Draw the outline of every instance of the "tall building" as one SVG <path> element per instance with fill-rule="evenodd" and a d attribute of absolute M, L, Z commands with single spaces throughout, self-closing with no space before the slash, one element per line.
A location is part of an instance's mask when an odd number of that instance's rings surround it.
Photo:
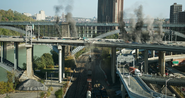
<path fill-rule="evenodd" d="M 179 19 L 178 21 L 179 16 L 179 12 L 183 11 L 182 10 L 182 5 L 175 3 L 174 4 L 170 6 L 170 23 L 178 23 Z"/>
<path fill-rule="evenodd" d="M 45 20 L 45 16 L 46 18 L 45 13 L 42 9 L 41 11 L 38 12 L 40 13 L 35 15 L 37 21 L 38 20 Z"/>
<path fill-rule="evenodd" d="M 120 12 L 124 11 L 123 10 L 123 1 L 125 0 L 98 0 L 98 22 L 101 23 L 118 23 L 119 21 Z"/>
<path fill-rule="evenodd" d="M 181 23 L 184 24 L 185 22 L 185 9 L 183 12 L 179 12 L 179 22 L 177 23 Z"/>

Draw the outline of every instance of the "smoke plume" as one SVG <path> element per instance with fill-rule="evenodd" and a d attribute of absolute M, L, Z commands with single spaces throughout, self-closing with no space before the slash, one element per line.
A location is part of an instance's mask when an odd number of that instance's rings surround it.
<path fill-rule="evenodd" d="M 162 21 L 157 21 L 156 23 L 158 26 L 158 33 L 156 37 L 156 41 L 159 43 L 163 43 L 162 42 L 164 35 L 162 25 L 163 25 Z"/>
<path fill-rule="evenodd" d="M 61 4 L 62 5 L 58 5 L 54 7 L 55 9 L 55 13 L 57 16 L 56 22 L 56 26 L 57 32 L 61 35 L 63 35 L 59 32 L 59 28 L 57 27 L 59 27 L 57 23 L 59 22 L 59 19 L 58 14 L 60 11 L 61 10 L 65 10 L 66 14 L 67 13 L 66 17 L 66 21 L 71 25 L 71 29 L 70 36 L 73 37 L 77 37 L 78 35 L 76 29 L 76 23 L 74 19 L 72 17 L 72 13 L 71 13 L 73 9 L 73 0 L 59 0 L 59 1 Z"/>
<path fill-rule="evenodd" d="M 67 22 L 71 25 L 71 32 L 70 30 L 71 34 L 71 37 L 77 37 L 76 23 L 74 19 L 72 18 L 72 14 L 71 13 L 67 13 L 66 18 Z"/>
<path fill-rule="evenodd" d="M 154 37 L 153 39 L 154 35 L 154 33 L 153 26 L 154 18 L 148 15 L 145 20 L 145 24 L 147 25 L 147 32 L 148 30 L 149 39 L 150 43 L 154 41 Z"/>
<path fill-rule="evenodd" d="M 121 10 L 119 17 L 119 23 L 120 33 L 122 34 L 122 38 L 125 42 L 127 40 L 126 33 L 127 33 L 125 29 L 125 23 L 123 19 L 123 12 Z"/>
<path fill-rule="evenodd" d="M 142 32 L 142 28 L 144 23 L 143 22 L 143 11 L 142 13 L 143 9 L 142 5 L 140 5 L 137 10 L 136 8 L 135 11 L 134 11 L 136 15 L 137 19 L 137 23 L 136 24 L 134 33 L 133 37 L 133 41 L 136 42 L 141 43 L 142 38 L 141 40 L 142 36 L 141 37 Z"/>

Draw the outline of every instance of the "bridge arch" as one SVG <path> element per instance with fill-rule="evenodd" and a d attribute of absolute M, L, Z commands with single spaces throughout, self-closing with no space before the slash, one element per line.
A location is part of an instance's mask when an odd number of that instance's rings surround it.
<path fill-rule="evenodd" d="M 99 38 L 100 39 L 105 37 L 108 36 L 115 34 L 120 33 L 120 32 L 119 28 L 118 30 L 111 31 L 100 35 L 94 38 Z M 72 55 L 76 54 L 76 53 L 81 50 L 86 46 L 79 46 L 73 50 L 72 51 Z M 180 37 L 185 38 L 185 35 L 179 32 L 175 31 L 173 31 L 175 35 L 176 35 Z M 170 30 L 166 29 L 163 29 L 163 32 L 167 33 L 165 34 L 170 34 Z M 130 31 L 132 29 L 128 28 L 125 28 L 126 31 Z M 147 30 L 143 28 L 142 30 Z M 158 29 L 153 29 L 156 30 Z"/>
<path fill-rule="evenodd" d="M 26 34 L 26 31 L 15 27 L 7 26 L 0 26 L 0 28 L 8 29 L 14 31 L 24 34 Z"/>

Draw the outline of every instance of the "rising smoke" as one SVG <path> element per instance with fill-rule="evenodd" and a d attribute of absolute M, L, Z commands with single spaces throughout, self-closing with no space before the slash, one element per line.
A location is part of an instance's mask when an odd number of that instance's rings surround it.
<path fill-rule="evenodd" d="M 140 5 L 137 10 L 136 8 L 135 11 L 134 10 L 136 17 L 137 15 L 137 22 L 135 26 L 135 30 L 133 34 L 134 34 L 133 37 L 133 41 L 136 42 L 141 43 L 142 38 L 141 33 L 142 35 L 142 28 L 144 23 L 143 22 L 143 11 L 142 13 L 143 9 L 142 5 Z"/>
<path fill-rule="evenodd" d="M 154 18 L 150 17 L 152 16 L 148 16 L 145 18 L 144 19 L 143 8 L 142 5 L 138 6 L 138 8 L 134 10 L 134 14 L 129 14 L 130 20 L 129 18 L 130 26 L 130 33 L 123 33 L 123 27 L 123 22 L 121 25 L 121 21 L 119 24 L 121 28 L 122 27 L 121 29 L 120 27 L 120 30 L 122 34 L 127 34 L 123 36 L 125 36 L 128 38 L 123 38 L 123 40 L 127 41 L 131 41 L 139 43 L 144 43 L 148 42 L 153 43 L 162 43 L 162 40 L 164 35 L 162 29 L 163 31 L 162 27 L 162 23 L 161 21 L 157 21 L 155 24 L 159 25 L 158 26 L 158 33 L 154 33 L 153 24 L 154 24 Z M 144 22 L 147 26 L 147 30 L 145 32 L 142 28 L 144 24 Z"/>
<path fill-rule="evenodd" d="M 153 26 L 154 18 L 152 18 L 152 17 L 148 15 L 145 20 L 145 24 L 147 24 L 147 29 L 149 37 L 150 41 L 149 39 L 150 43 L 154 41 L 154 37 L 153 39 L 154 35 L 154 33 Z"/>
<path fill-rule="evenodd" d="M 54 7 L 55 9 L 55 14 L 57 15 L 56 24 L 59 22 L 58 12 L 59 14 L 60 10 L 64 10 L 64 8 L 66 13 L 67 13 L 66 17 L 66 21 L 71 25 L 71 28 L 70 37 L 77 37 L 78 33 L 77 35 L 76 27 L 76 23 L 74 19 L 72 17 L 72 13 L 71 13 L 73 9 L 73 2 L 75 1 L 71 0 L 60 0 L 58 1 L 62 4 L 60 5 L 58 5 Z M 60 31 L 59 33 L 59 28 L 57 27 L 60 27 L 56 25 L 56 28 L 58 28 L 57 31 L 60 35 L 61 36 L 62 35 Z"/>

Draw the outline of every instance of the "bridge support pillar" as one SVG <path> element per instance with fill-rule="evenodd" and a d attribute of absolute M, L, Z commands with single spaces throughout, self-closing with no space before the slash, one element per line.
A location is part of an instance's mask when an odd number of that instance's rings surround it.
<path fill-rule="evenodd" d="M 27 69 L 26 67 L 27 71 L 26 69 L 28 78 L 33 78 L 34 75 L 32 61 L 33 55 L 32 51 L 33 53 L 32 49 L 32 45 L 26 45 L 27 59 Z"/>
<path fill-rule="evenodd" d="M 152 57 L 155 57 L 155 50 L 153 50 L 151 51 Z"/>
<path fill-rule="evenodd" d="M 125 97 L 126 93 L 126 90 L 123 84 L 121 82 L 121 92 L 122 98 L 127 98 Z"/>
<path fill-rule="evenodd" d="M 63 78 L 66 76 L 63 76 L 64 70 L 64 60 L 65 50 L 65 46 L 58 45 L 59 55 L 59 83 L 61 83 Z"/>
<path fill-rule="evenodd" d="M 139 55 L 139 49 L 136 49 L 135 56 L 136 64 L 137 64 L 139 60 L 138 61 Z"/>
<path fill-rule="evenodd" d="M 1 63 L 3 63 L 3 42 L 1 42 Z"/>
<path fill-rule="evenodd" d="M 63 75 L 62 73 L 62 78 L 65 78 L 65 46 L 62 46 L 62 69 Z"/>
<path fill-rule="evenodd" d="M 3 63 L 3 59 L 7 59 L 7 43 L 5 42 L 1 42 L 1 63 Z"/>
<path fill-rule="evenodd" d="M 18 65 L 18 43 L 16 42 L 14 42 L 14 70 L 16 70 Z"/>
<path fill-rule="evenodd" d="M 116 71 L 115 67 L 116 63 L 116 47 L 112 47 L 111 53 L 112 51 L 111 55 L 112 53 L 111 57 L 112 55 L 111 60 L 111 70 L 112 82 L 115 83 L 115 78 L 116 74 L 115 69 Z"/>
<path fill-rule="evenodd" d="M 159 65 L 160 69 L 159 67 L 161 75 L 164 76 L 165 74 L 165 52 L 163 51 L 159 51 L 159 61 L 160 67 Z"/>
<path fill-rule="evenodd" d="M 173 52 L 170 52 L 170 55 L 173 55 Z"/>
<path fill-rule="evenodd" d="M 147 48 L 144 52 L 144 72 L 145 74 L 148 73 L 148 52 Z"/>

